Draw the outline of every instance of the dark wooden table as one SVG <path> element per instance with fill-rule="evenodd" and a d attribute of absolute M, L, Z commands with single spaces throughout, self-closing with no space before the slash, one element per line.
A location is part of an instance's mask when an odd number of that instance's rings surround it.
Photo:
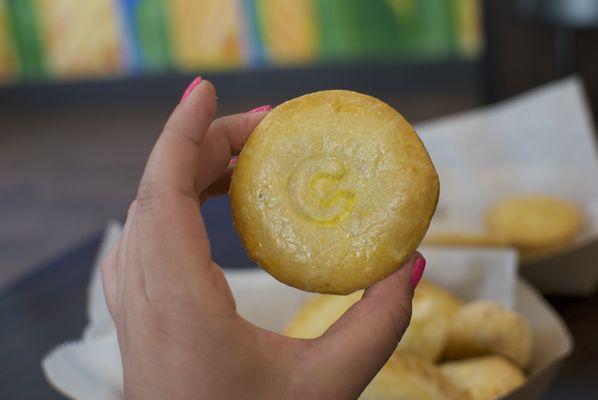
<path fill-rule="evenodd" d="M 103 233 L 99 232 L 56 259 L 44 264 L 28 276 L 0 294 L 0 399 L 60 399 L 64 398 L 48 385 L 42 373 L 40 361 L 52 348 L 64 341 L 78 339 L 87 323 L 85 313 L 87 287 L 91 268 Z M 565 364 L 545 399 L 598 399 L 598 293 L 589 298 L 583 299 L 557 297 L 548 299 L 564 317 L 575 338 L 575 351 Z M 222 265 L 239 268 L 249 268 L 254 267 L 246 257 L 231 224 L 226 198 L 206 203 L 203 211 L 212 242 L 214 259 Z"/>

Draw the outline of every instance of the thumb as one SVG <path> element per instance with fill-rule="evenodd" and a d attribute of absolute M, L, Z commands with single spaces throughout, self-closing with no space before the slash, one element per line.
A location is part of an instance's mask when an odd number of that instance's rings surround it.
<path fill-rule="evenodd" d="M 425 261 L 422 255 L 416 252 L 403 266 L 383 280 L 375 284 L 366 290 L 361 300 L 356 303 L 328 329 L 326 333 L 316 341 L 316 363 L 324 364 L 313 370 L 324 371 L 331 374 L 329 382 L 334 382 L 334 390 L 345 395 L 338 398 L 349 398 L 361 392 L 373 378 L 386 362 L 395 349 L 410 321 L 414 286 L 423 272 Z"/>

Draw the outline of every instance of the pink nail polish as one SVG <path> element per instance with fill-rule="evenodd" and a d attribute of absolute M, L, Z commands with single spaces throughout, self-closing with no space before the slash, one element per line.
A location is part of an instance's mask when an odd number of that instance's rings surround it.
<path fill-rule="evenodd" d="M 416 288 L 418 284 L 421 279 L 425 269 L 426 261 L 424 257 L 418 254 L 414 262 L 412 269 L 411 277 L 411 281 L 413 288 Z"/>
<path fill-rule="evenodd" d="M 232 157 L 230 161 L 229 160 L 229 165 L 230 167 L 234 167 L 237 163 L 237 157 Z"/>
<path fill-rule="evenodd" d="M 202 77 L 201 76 L 197 76 L 189 85 L 186 89 L 181 98 L 180 101 L 181 102 L 187 98 L 192 92 L 195 88 L 197 86 L 201 83 L 202 79 Z"/>
<path fill-rule="evenodd" d="M 252 113 L 263 112 L 268 111 L 272 109 L 272 106 L 268 105 L 264 105 L 251 110 L 246 113 Z"/>

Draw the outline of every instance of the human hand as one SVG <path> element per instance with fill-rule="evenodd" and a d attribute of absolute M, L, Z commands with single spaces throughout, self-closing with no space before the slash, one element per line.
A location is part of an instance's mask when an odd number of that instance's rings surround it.
<path fill-rule="evenodd" d="M 108 307 L 116 326 L 124 373 L 125 396 L 130 399 L 355 399 L 390 356 L 409 323 L 413 290 L 423 271 L 425 260 L 418 253 L 394 273 L 366 290 L 363 298 L 350 309 L 320 338 L 310 340 L 289 338 L 252 325 L 237 314 L 234 299 L 220 267 L 212 261 L 208 239 L 200 209 L 200 204 L 209 197 L 227 193 L 233 168 L 229 165 L 231 156 L 238 154 L 247 138 L 268 110 L 233 115 L 213 120 L 216 109 L 215 89 L 210 82 L 195 80 L 170 117 L 149 158 L 136 198 L 130 207 L 122 236 L 102 265 L 104 290 Z"/>

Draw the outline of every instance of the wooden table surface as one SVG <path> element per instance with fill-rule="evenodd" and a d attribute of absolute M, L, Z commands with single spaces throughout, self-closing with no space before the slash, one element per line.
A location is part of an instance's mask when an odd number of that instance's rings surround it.
<path fill-rule="evenodd" d="M 55 346 L 66 341 L 79 339 L 86 324 L 85 308 L 90 270 L 101 239 L 101 232 L 97 232 L 94 236 L 74 247 L 59 257 L 43 265 L 0 295 L 0 399 L 59 399 L 63 398 L 48 385 L 41 371 L 40 360 Z M 549 301 L 562 315 L 574 336 L 575 349 L 572 355 L 566 362 L 544 398 L 549 400 L 566 399 L 592 399 L 598 396 L 598 293 L 588 298 L 549 297 Z M 219 264 L 241 268 L 253 268 L 238 240 L 231 222 L 227 198 L 207 202 L 203 210 L 212 245 L 214 258 Z"/>

